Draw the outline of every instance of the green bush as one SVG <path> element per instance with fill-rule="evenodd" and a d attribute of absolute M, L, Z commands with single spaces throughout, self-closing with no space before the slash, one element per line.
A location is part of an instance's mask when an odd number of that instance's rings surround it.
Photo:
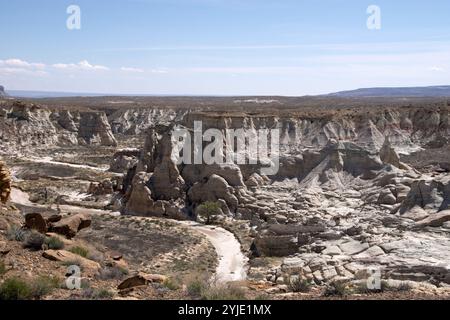
<path fill-rule="evenodd" d="M 113 298 L 114 294 L 110 291 L 106 289 L 97 289 L 89 287 L 85 288 L 84 288 L 81 295 L 83 300 L 109 300 Z"/>
<path fill-rule="evenodd" d="M 311 287 L 311 282 L 307 279 L 304 278 L 300 276 L 292 276 L 288 278 L 288 285 L 289 289 L 293 292 L 300 293 L 304 293 L 309 291 Z"/>
<path fill-rule="evenodd" d="M 229 284 L 227 285 L 216 285 L 210 286 L 204 289 L 201 296 L 202 300 L 245 300 L 246 298 L 245 291 L 241 288 L 237 286 Z"/>
<path fill-rule="evenodd" d="M 41 250 L 43 245 L 45 241 L 45 236 L 37 231 L 33 230 L 32 230 L 28 232 L 27 233 L 23 242 L 23 246 L 30 249 L 35 250 Z"/>
<path fill-rule="evenodd" d="M 22 242 L 24 241 L 26 235 L 26 231 L 23 229 L 19 227 L 13 226 L 7 230 L 7 239 L 11 241 L 15 241 Z"/>
<path fill-rule="evenodd" d="M 115 279 L 119 280 L 123 279 L 123 277 L 129 273 L 127 269 L 114 266 L 116 267 L 106 267 L 100 270 L 99 274 L 96 277 L 101 280 L 108 280 Z"/>
<path fill-rule="evenodd" d="M 7 271 L 6 267 L 3 261 L 0 261 L 0 275 L 2 275 L 6 273 Z"/>
<path fill-rule="evenodd" d="M 210 225 L 212 217 L 220 214 L 221 210 L 221 205 L 217 202 L 213 202 L 210 201 L 202 203 L 196 210 L 197 216 L 198 216 L 206 220 L 205 223 Z"/>
<path fill-rule="evenodd" d="M 337 296 L 342 297 L 351 294 L 352 292 L 348 287 L 346 283 L 342 281 L 334 281 L 327 286 L 323 295 L 327 297 L 333 296 Z"/>
<path fill-rule="evenodd" d="M 97 292 L 95 294 L 96 299 L 104 300 L 108 300 L 113 298 L 114 294 L 110 291 L 106 289 L 99 289 L 101 290 L 97 290 Z"/>
<path fill-rule="evenodd" d="M 64 243 L 59 237 L 53 236 L 45 239 L 45 244 L 47 245 L 48 249 L 56 250 L 60 250 L 64 248 Z"/>
<path fill-rule="evenodd" d="M 208 284 L 205 279 L 201 279 L 203 278 L 199 276 L 195 276 L 187 282 L 187 290 L 188 294 L 192 297 L 197 298 L 201 297 L 202 293 L 208 286 Z"/>
<path fill-rule="evenodd" d="M 178 290 L 180 287 L 180 285 L 178 281 L 172 278 L 168 278 L 163 282 L 163 286 L 169 289 L 170 290 Z"/>
<path fill-rule="evenodd" d="M 39 276 L 38 278 L 34 279 L 31 285 L 32 291 L 32 296 L 35 298 L 40 298 L 49 294 L 55 289 L 61 287 L 61 280 L 55 277 L 45 275 L 43 276 Z"/>
<path fill-rule="evenodd" d="M 26 300 L 32 298 L 32 288 L 24 281 L 16 277 L 12 277 L 4 281 L 0 288 L 0 300 Z"/>
<path fill-rule="evenodd" d="M 89 250 L 83 247 L 79 246 L 71 247 L 69 251 L 82 257 L 86 258 L 88 256 L 89 252 Z"/>

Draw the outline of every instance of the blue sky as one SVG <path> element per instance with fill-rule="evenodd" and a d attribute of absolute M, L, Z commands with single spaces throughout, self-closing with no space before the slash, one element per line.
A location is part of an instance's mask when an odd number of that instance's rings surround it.
<path fill-rule="evenodd" d="M 421 1 L 391 0 L 117 0 L 0 0 L 0 84 L 10 89 L 131 94 L 266 95 L 294 95 L 317 94 L 362 87 L 383 86 L 413 86 L 450 84 L 450 24 L 448 20 L 450 0 Z M 67 30 L 67 7 L 74 4 L 81 8 L 81 30 Z M 381 30 L 369 30 L 366 25 L 368 15 L 366 11 L 369 5 L 378 5 L 381 10 Z"/>

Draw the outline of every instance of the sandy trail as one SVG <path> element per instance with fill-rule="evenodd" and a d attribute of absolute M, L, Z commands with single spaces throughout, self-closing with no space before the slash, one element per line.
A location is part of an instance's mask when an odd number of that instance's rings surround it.
<path fill-rule="evenodd" d="M 242 253 L 240 244 L 232 233 L 220 227 L 205 225 L 190 221 L 175 221 L 205 235 L 215 248 L 219 258 L 219 263 L 216 272 L 216 276 L 215 280 L 219 282 L 228 282 L 245 280 L 247 276 L 247 268 L 248 258 Z"/>
<path fill-rule="evenodd" d="M 222 228 L 213 226 L 204 225 L 190 221 L 182 221 L 170 220 L 174 222 L 187 227 L 206 236 L 215 248 L 219 259 L 219 263 L 216 272 L 215 280 L 219 282 L 228 282 L 245 280 L 247 275 L 247 266 L 248 258 L 242 253 L 240 244 L 232 233 Z M 11 203 L 30 209 L 48 210 L 48 207 L 32 203 L 29 199 L 29 195 L 19 189 L 13 188 L 11 194 Z M 120 213 L 105 210 L 89 209 L 81 207 L 66 205 L 60 205 L 60 209 L 65 212 L 77 213 L 84 212 L 91 214 L 115 214 L 120 215 Z"/>
<path fill-rule="evenodd" d="M 34 158 L 30 157 L 28 158 L 24 158 L 24 160 L 36 163 L 40 163 L 51 164 L 69 167 L 83 169 L 87 169 L 101 172 L 105 172 L 109 169 L 106 167 L 95 167 L 87 165 L 75 164 L 63 162 L 55 161 L 50 157 Z"/>

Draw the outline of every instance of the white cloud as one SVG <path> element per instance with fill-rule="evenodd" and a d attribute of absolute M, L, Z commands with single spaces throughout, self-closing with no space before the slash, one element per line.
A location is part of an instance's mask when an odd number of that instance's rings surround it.
<path fill-rule="evenodd" d="M 17 68 L 36 69 L 43 69 L 45 68 L 45 64 L 41 63 L 31 63 L 20 59 L 14 58 L 10 59 L 4 60 L 0 60 L 0 66 L 3 67 Z"/>
<path fill-rule="evenodd" d="M 72 70 L 89 71 L 105 71 L 109 70 L 109 68 L 105 66 L 99 65 L 94 65 L 90 64 L 87 60 L 83 60 L 78 63 L 71 63 L 67 64 L 61 63 L 53 64 L 52 66 L 57 69 L 64 70 L 69 70 L 74 71 Z"/>
<path fill-rule="evenodd" d="M 153 69 L 149 72 L 157 74 L 166 74 L 170 72 L 166 69 Z"/>
<path fill-rule="evenodd" d="M 144 70 L 139 68 L 129 67 L 122 67 L 120 70 L 124 72 L 137 73 L 144 73 Z"/>
<path fill-rule="evenodd" d="M 429 69 L 430 71 L 441 72 L 445 71 L 446 70 L 442 67 L 438 66 L 434 66 Z"/>
<path fill-rule="evenodd" d="M 4 60 L 0 60 L 0 75 L 6 76 L 29 75 L 43 76 L 48 74 L 43 70 L 47 67 L 42 63 L 34 63 L 28 62 L 20 59 L 14 58 Z"/>

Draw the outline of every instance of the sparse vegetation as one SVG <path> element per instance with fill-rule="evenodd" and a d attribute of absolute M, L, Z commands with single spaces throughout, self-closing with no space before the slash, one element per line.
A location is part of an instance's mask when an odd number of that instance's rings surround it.
<path fill-rule="evenodd" d="M 0 287 L 0 300 L 29 300 L 32 296 L 32 289 L 29 284 L 25 281 L 21 279 L 16 277 L 11 277 L 13 278 L 6 279 Z"/>
<path fill-rule="evenodd" d="M 114 294 L 114 293 L 106 289 L 99 289 L 88 287 L 83 289 L 82 294 L 82 298 L 86 300 L 108 300 L 113 298 Z"/>
<path fill-rule="evenodd" d="M 88 256 L 89 252 L 90 251 L 86 248 L 80 246 L 77 246 L 70 248 L 69 251 L 82 257 L 86 258 Z"/>
<path fill-rule="evenodd" d="M 58 237 L 54 236 L 52 237 L 47 237 L 45 240 L 45 245 L 49 248 L 47 249 L 58 250 L 64 249 L 64 242 Z"/>
<path fill-rule="evenodd" d="M 207 286 L 207 282 L 202 277 L 198 275 L 194 275 L 187 283 L 187 288 L 188 294 L 192 297 L 197 298 L 201 297 L 201 295 L 204 290 Z"/>
<path fill-rule="evenodd" d="M 170 290 L 178 290 L 181 286 L 178 280 L 170 277 L 163 282 L 163 286 L 169 289 Z"/>
<path fill-rule="evenodd" d="M 310 280 L 298 275 L 299 276 L 295 275 L 296 276 L 289 276 L 287 281 L 288 281 L 287 285 L 292 292 L 301 293 L 307 292 L 311 289 L 311 284 Z"/>
<path fill-rule="evenodd" d="M 106 267 L 100 270 L 99 274 L 97 276 L 98 279 L 102 280 L 106 280 L 115 279 L 119 280 L 123 279 L 123 277 L 129 273 L 126 269 L 118 267 L 114 266 L 116 267 Z"/>
<path fill-rule="evenodd" d="M 7 269 L 5 263 L 2 261 L 0 261 L 0 275 L 4 275 L 7 271 Z"/>
<path fill-rule="evenodd" d="M 44 275 L 33 280 L 31 287 L 32 289 L 32 296 L 35 298 L 40 298 L 49 294 L 55 289 L 61 286 L 62 281 L 56 277 Z"/>
<path fill-rule="evenodd" d="M 323 294 L 324 296 L 328 297 L 333 296 L 337 296 L 342 297 L 351 294 L 352 292 L 346 283 L 342 281 L 334 281 L 327 285 Z"/>
<path fill-rule="evenodd" d="M 209 202 L 205 202 L 198 207 L 196 211 L 198 217 L 204 219 L 206 224 L 210 224 L 213 217 L 219 214 L 220 214 L 221 208 L 220 204 L 218 202 L 214 202 L 208 201 Z"/>
<path fill-rule="evenodd" d="M 221 285 L 212 285 L 208 286 L 202 291 L 201 298 L 203 300 L 245 300 L 246 298 L 245 290 L 240 287 L 236 285 L 230 284 L 225 284 Z"/>
<path fill-rule="evenodd" d="M 37 231 L 33 230 L 27 232 L 23 242 L 23 246 L 26 248 L 37 251 L 42 249 L 42 247 L 45 241 L 45 236 Z"/>
<path fill-rule="evenodd" d="M 14 226 L 7 230 L 7 239 L 11 241 L 15 241 L 22 242 L 24 241 L 26 235 L 26 231 L 20 227 Z"/>

